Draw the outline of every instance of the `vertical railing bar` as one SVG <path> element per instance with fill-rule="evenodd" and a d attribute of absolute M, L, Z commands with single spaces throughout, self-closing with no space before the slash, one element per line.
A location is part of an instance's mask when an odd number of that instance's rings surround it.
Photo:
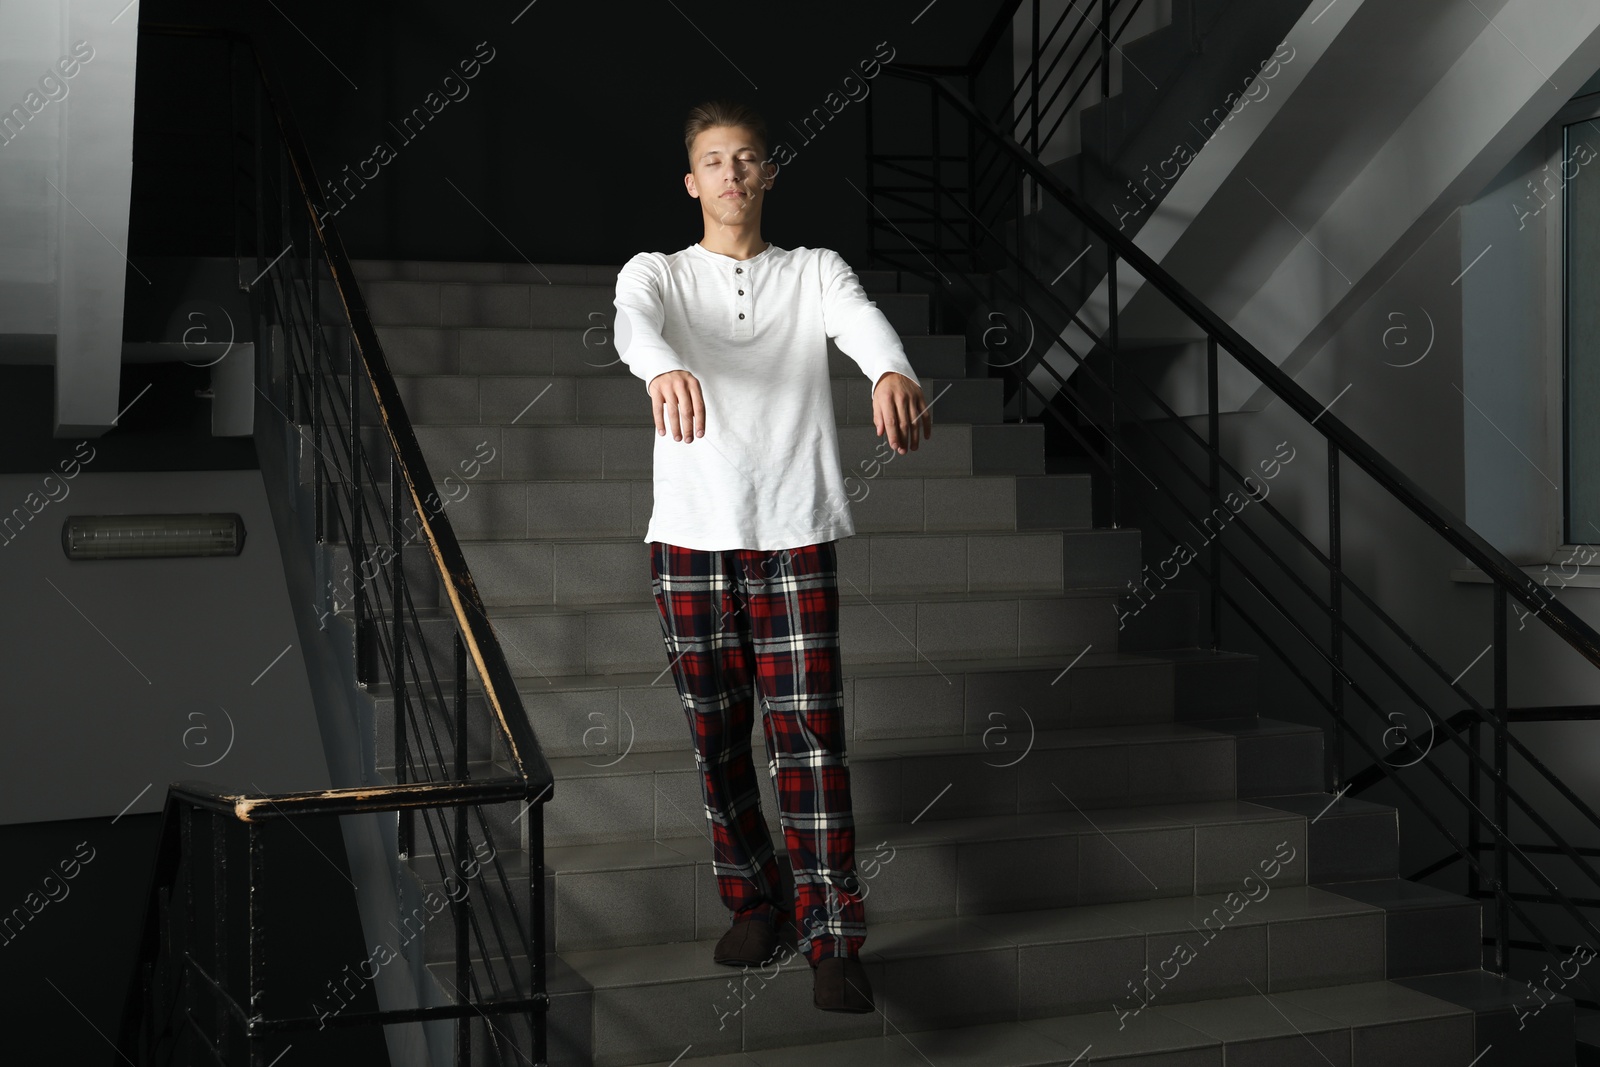
<path fill-rule="evenodd" d="M 877 230 L 874 209 L 876 193 L 876 175 L 877 169 L 873 149 L 875 144 L 874 139 L 875 94 L 868 94 L 864 120 L 867 151 L 865 160 L 867 169 L 866 178 L 867 189 L 865 209 L 868 263 L 871 268 L 878 268 Z"/>
<path fill-rule="evenodd" d="M 934 91 L 930 95 L 931 113 L 932 161 L 934 181 L 934 193 L 932 219 L 934 230 L 932 244 L 935 262 L 943 262 L 942 250 L 944 201 L 943 196 L 943 185 L 939 109 L 939 95 Z"/>
<path fill-rule="evenodd" d="M 1119 468 L 1120 449 L 1117 445 L 1119 434 L 1117 394 L 1117 373 L 1120 357 L 1117 280 L 1117 255 L 1115 249 L 1108 246 L 1107 284 L 1109 320 L 1107 329 L 1109 361 L 1108 381 L 1109 393 L 1109 440 L 1111 446 L 1108 458 L 1110 468 L 1111 522 L 1112 528 L 1120 528 L 1122 519 Z"/>
<path fill-rule="evenodd" d="M 167 1022 L 187 1009 L 183 994 L 184 987 L 185 961 L 196 949 L 198 920 L 196 913 L 196 897 L 195 882 L 197 867 L 194 850 L 195 833 L 194 824 L 199 815 L 199 810 L 184 804 L 180 821 L 180 867 L 185 856 L 188 863 L 183 871 L 183 935 L 181 939 L 181 954 L 174 964 L 175 968 L 172 985 L 172 1002 L 165 1013 Z M 160 1019 L 152 1025 L 152 1041 L 158 1040 L 160 1035 Z"/>
<path fill-rule="evenodd" d="M 368 622 L 364 582 L 360 579 L 365 565 L 360 515 L 361 472 L 364 465 L 360 435 L 360 383 L 358 347 L 354 339 L 354 331 L 350 331 L 347 338 L 348 408 L 348 445 L 351 467 L 348 491 L 349 525 L 349 552 L 354 591 L 353 606 L 357 682 L 365 687 L 370 681 L 366 651 Z"/>
<path fill-rule="evenodd" d="M 1468 814 L 1468 853 L 1475 861 L 1482 849 L 1481 796 L 1482 771 L 1475 758 L 1469 757 L 1467 761 L 1468 780 L 1467 785 L 1469 802 L 1472 809 Z M 1483 890 L 1478 868 L 1475 864 L 1468 864 L 1468 896 L 1478 900 Z M 1474 757 L 1481 754 L 1481 720 L 1475 718 L 1469 726 L 1469 743 Z"/>
<path fill-rule="evenodd" d="M 1216 336 L 1207 334 L 1207 353 L 1208 441 L 1210 446 L 1209 467 L 1209 478 L 1212 514 L 1221 506 L 1220 469 L 1221 444 L 1220 439 L 1220 419 L 1218 389 L 1218 346 Z M 1221 546 L 1213 537 L 1209 546 L 1211 576 L 1209 606 L 1211 649 L 1220 650 L 1221 583 Z"/>
<path fill-rule="evenodd" d="M 1029 49 L 1030 61 L 1029 73 L 1031 85 L 1029 105 L 1030 123 L 1029 141 L 1033 155 L 1038 158 L 1041 148 L 1039 134 L 1041 119 L 1039 107 L 1041 92 L 1040 79 L 1041 75 L 1042 47 L 1040 32 L 1041 0 L 1033 0 L 1031 7 L 1031 33 Z"/>
<path fill-rule="evenodd" d="M 248 925 L 247 990 L 246 1014 L 250 1021 L 246 1031 L 246 1046 L 252 1067 L 266 1067 L 266 1040 L 257 1038 L 256 1023 L 265 1015 L 264 912 L 261 899 L 264 873 L 263 840 L 258 822 L 249 822 L 246 827 L 248 876 L 246 905 Z"/>
<path fill-rule="evenodd" d="M 527 929 L 530 976 L 530 996 L 540 1001 L 529 1014 L 534 1038 L 534 1063 L 542 1064 L 548 1061 L 547 1038 L 548 1006 L 545 943 L 545 910 L 546 904 L 545 879 L 543 803 L 548 799 L 546 794 L 529 805 L 527 817 L 528 836 L 529 918 Z"/>
<path fill-rule="evenodd" d="M 982 273 L 983 266 L 979 252 L 979 234 L 976 210 L 978 205 L 977 184 L 978 179 L 977 166 L 977 129 L 970 121 L 967 125 L 967 198 L 970 209 L 967 220 L 968 232 L 967 245 L 969 249 L 968 266 L 973 273 Z M 976 70 L 968 70 L 968 98 L 974 101 L 978 100 L 978 79 Z M 942 328 L 943 316 L 941 312 L 940 323 Z"/>
<path fill-rule="evenodd" d="M 240 160 L 239 137 L 239 90 L 240 86 L 239 59 L 240 49 L 231 38 L 228 43 L 228 55 L 229 73 L 228 77 L 229 109 L 228 128 L 229 138 L 230 192 L 229 211 L 233 242 L 233 257 L 236 274 L 239 270 L 243 253 L 242 244 L 242 229 L 240 224 L 241 202 L 239 187 Z"/>
<path fill-rule="evenodd" d="M 258 78 L 253 80 L 254 96 L 253 118 L 255 135 L 253 149 L 254 153 L 255 241 L 255 268 L 250 272 L 252 277 L 258 276 L 264 265 L 262 251 L 265 246 L 265 191 L 263 151 L 264 132 L 263 113 L 265 105 L 262 82 Z M 239 280 L 241 289 L 245 288 L 246 280 L 241 273 Z M 289 401 L 292 405 L 294 399 L 290 396 Z"/>
<path fill-rule="evenodd" d="M 1101 93 L 1103 144 L 1103 159 L 1109 167 L 1112 158 L 1111 135 L 1111 107 L 1109 103 L 1111 92 L 1111 23 L 1110 0 L 1101 0 L 1100 7 Z"/>
<path fill-rule="evenodd" d="M 322 391 L 321 384 L 324 340 L 320 315 L 320 284 L 315 267 L 315 231 L 308 233 L 307 274 L 311 287 L 311 313 L 312 347 L 310 364 L 311 416 L 311 429 L 313 448 L 314 482 L 313 508 L 315 536 L 318 546 L 326 544 L 326 532 L 323 494 L 326 490 L 327 474 L 323 452 L 322 413 Z M 314 228 L 316 220 L 308 218 L 308 228 Z"/>
<path fill-rule="evenodd" d="M 213 861 L 212 909 L 214 948 L 214 976 L 217 986 L 215 994 L 217 1046 L 222 1063 L 227 1063 L 232 1042 L 230 1020 L 231 1016 L 226 1000 L 231 983 L 228 974 L 227 883 L 227 817 L 219 812 L 213 812 L 211 849 Z"/>
<path fill-rule="evenodd" d="M 406 782 L 407 719 L 410 714 L 409 684 L 405 670 L 405 633 L 403 609 L 405 595 L 402 552 L 403 548 L 401 513 L 403 482 L 398 457 L 391 452 L 389 459 L 390 523 L 393 554 L 391 576 L 391 610 L 390 614 L 392 646 L 390 686 L 395 720 L 395 781 L 399 784 Z M 415 835 L 414 809 L 407 808 L 399 814 L 398 838 L 400 853 L 406 857 L 412 854 Z"/>
<path fill-rule="evenodd" d="M 1496 899 L 1495 971 L 1503 976 L 1509 973 L 1509 894 L 1511 890 L 1509 866 L 1509 767 L 1507 735 L 1508 676 L 1506 614 L 1506 591 L 1503 585 L 1495 582 L 1492 600 L 1494 657 L 1493 678 L 1495 721 L 1494 734 L 1495 804 L 1495 821 L 1500 831 L 1495 838 L 1496 879 L 1500 890 Z"/>
<path fill-rule="evenodd" d="M 467 777 L 467 653 L 461 633 L 458 629 L 454 634 L 455 728 L 455 775 L 459 780 Z M 470 894 L 462 893 L 454 908 L 456 965 L 455 986 L 461 996 L 470 997 L 469 985 L 468 928 L 472 904 Z M 458 1065 L 465 1067 L 471 1063 L 471 1019 L 463 1016 L 456 1023 L 456 1056 Z M 465 805 L 456 805 L 456 871 L 465 873 L 463 852 L 468 836 L 468 813 Z"/>
<path fill-rule="evenodd" d="M 1343 589 L 1340 497 L 1341 483 L 1338 446 L 1330 439 L 1327 444 L 1327 464 L 1329 521 L 1329 618 L 1331 627 L 1330 662 L 1333 713 L 1337 721 L 1342 723 L 1345 716 L 1345 700 L 1343 642 L 1342 593 Z M 1344 784 L 1345 729 L 1340 728 L 1335 731 L 1334 743 L 1328 746 L 1329 760 L 1330 791 L 1337 792 Z"/>

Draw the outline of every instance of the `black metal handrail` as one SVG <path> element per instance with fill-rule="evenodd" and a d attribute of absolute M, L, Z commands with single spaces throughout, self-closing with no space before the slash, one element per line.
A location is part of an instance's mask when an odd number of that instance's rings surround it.
<path fill-rule="evenodd" d="M 1595 944 L 1600 934 L 1575 897 L 1556 888 L 1506 830 L 1511 805 L 1550 839 L 1550 847 L 1599 889 L 1600 874 L 1508 780 L 1509 756 L 1514 750 L 1590 824 L 1600 828 L 1594 812 L 1508 731 L 1505 611 L 1508 593 L 1524 603 L 1543 624 L 1592 664 L 1600 665 L 1600 635 L 1367 443 L 1203 304 L 974 105 L 933 74 L 889 66 L 886 72 L 928 89 L 930 142 L 919 173 L 916 154 L 868 152 L 874 230 L 892 229 L 910 248 L 900 253 L 877 249 L 881 260 L 927 278 L 937 292 L 947 292 L 970 311 L 995 306 L 996 299 L 1027 310 L 1041 334 L 1077 362 L 1071 382 L 1037 352 L 1030 361 L 1000 365 L 1001 372 L 1045 403 L 1042 413 L 1080 443 L 1093 461 L 1110 474 L 1113 524 L 1121 513 L 1121 484 L 1126 481 L 1151 508 L 1167 508 L 1198 531 L 1202 520 L 1179 497 L 1185 486 L 1157 486 L 1141 469 L 1128 476 L 1126 391 L 1158 410 L 1174 434 L 1201 447 L 1210 479 L 1199 476 L 1159 434 L 1147 433 L 1148 442 L 1219 511 L 1224 470 L 1329 574 L 1326 602 L 1245 522 L 1235 524 L 1329 620 L 1329 652 L 1301 622 L 1287 614 L 1262 578 L 1235 551 L 1212 538 L 1206 567 L 1196 554 L 1191 567 L 1210 587 L 1213 645 L 1220 627 L 1220 607 L 1225 601 L 1333 718 L 1340 744 L 1331 750 L 1333 787 L 1342 782 L 1342 744 L 1351 739 L 1467 865 L 1473 894 L 1484 880 L 1496 903 L 1495 964 L 1503 974 L 1508 966 L 1511 916 L 1532 930 L 1546 952 L 1557 950 L 1521 905 L 1524 899 L 1557 904 Z M 1345 572 L 1340 553 L 1340 454 L 1347 456 L 1392 497 L 1485 573 L 1493 584 L 1494 700 L 1487 709 L 1454 679 Z M 1329 508 L 1328 551 L 1321 550 L 1223 458 L 1218 430 L 1217 357 L 1224 350 L 1321 435 L 1328 450 Z M 1207 345 L 1208 437 L 1184 423 L 1133 365 L 1119 358 L 1117 279 L 1118 260 L 1130 266 L 1203 334 Z M 1427 716 L 1472 772 L 1465 793 L 1430 760 L 1424 760 L 1428 775 L 1465 809 L 1469 836 L 1462 842 L 1401 774 L 1345 717 L 1345 690 L 1381 716 L 1381 701 L 1348 672 L 1346 639 Z M 1037 195 L 1064 209 L 1106 249 L 1106 326 L 1088 325 L 1021 253 L 1026 238 L 1024 205 Z M 959 141 L 962 133 L 1007 157 L 1018 180 L 1033 187 L 1000 210 L 976 206 L 969 191 L 944 183 L 941 138 Z M 1468 741 L 1358 632 L 1342 609 L 1349 592 L 1433 675 L 1469 706 Z M 1331 699 L 1294 663 L 1294 658 L 1220 581 L 1225 560 L 1274 612 L 1270 625 L 1303 638 L 1327 668 Z M 1527 895 L 1511 886 L 1510 862 L 1513 851 L 1546 893 Z M 915 220 L 931 228 L 929 247 L 918 247 L 900 227 Z M 1063 338 L 1069 325 L 1093 340 L 1090 350 L 1079 353 Z M 1480 808 L 1480 777 L 1488 777 L 1494 794 L 1494 818 Z M 1094 416 L 1081 403 L 1089 387 L 1107 398 Z M 1054 382 L 1053 394 L 1037 389 L 1029 375 L 1041 367 Z M 1475 743 L 1480 727 L 1493 733 L 1493 759 Z M 1175 546 L 1185 542 L 1151 511 L 1152 522 Z M 883 188 L 875 183 L 880 164 L 900 183 Z M 1485 872 L 1477 854 L 1492 848 L 1494 872 Z M 945 223 L 947 205 L 966 217 L 958 224 Z M 1090 441 L 1071 416 L 1103 437 Z M 1493 832 L 1492 846 L 1481 843 L 1485 823 Z M 879 205 L 909 210 L 897 219 Z M 966 272 L 980 273 L 988 286 L 982 289 Z M 896 136 L 907 138 L 903 119 Z"/>
<path fill-rule="evenodd" d="M 321 1026 L 317 1016 L 267 1015 L 262 988 L 261 831 L 276 821 L 396 812 L 396 849 L 402 858 L 413 855 L 418 814 L 441 876 L 465 866 L 474 817 L 483 843 L 493 843 L 485 806 L 519 804 L 530 855 L 520 903 L 497 852 L 483 866 L 475 897 L 451 898 L 455 930 L 455 1003 L 340 1014 L 336 1026 L 456 1020 L 456 1062 L 471 1061 L 470 1021 L 481 1016 L 496 1048 L 503 1035 L 489 1017 L 510 1012 L 526 1018 L 529 1045 L 518 1056 L 543 1065 L 547 1044 L 544 948 L 543 807 L 553 791 L 553 774 L 522 707 L 516 684 L 447 515 L 288 103 L 251 34 L 223 28 L 145 24 L 140 33 L 227 42 L 236 108 L 242 90 L 250 119 L 234 136 L 254 162 L 233 167 L 253 184 L 253 197 L 234 192 L 234 210 L 253 204 L 254 247 L 234 214 L 235 257 L 255 261 L 247 287 L 259 315 L 281 328 L 286 377 L 276 397 L 260 390 L 287 433 L 311 454 L 315 537 L 320 547 L 336 535 L 349 552 L 352 572 L 361 576 L 350 597 L 357 682 L 366 689 L 382 682 L 395 705 L 393 783 L 282 793 L 229 792 L 205 782 L 175 782 L 169 787 L 135 975 L 124 1018 L 122 1048 L 140 1063 L 150 1062 L 158 1044 L 189 1034 L 222 1063 L 228 1063 L 236 1030 L 255 1054 L 267 1033 Z M 408 544 L 423 548 L 443 598 L 439 617 L 451 624 L 452 677 L 441 680 L 404 565 Z M 196 820 L 209 816 L 216 944 L 208 958 L 190 943 L 195 911 Z M 246 836 L 248 873 L 243 924 L 231 926 L 225 872 L 233 826 Z M 468 756 L 469 667 L 489 713 L 496 753 L 487 768 Z M 229 986 L 229 951 L 242 945 L 247 963 L 242 997 Z M 330 323 L 321 306 L 324 290 L 337 298 Z M 485 976 L 472 967 L 468 939 L 474 939 Z M 495 957 L 511 972 L 509 991 L 503 989 Z M 210 1016 L 188 1003 L 198 988 Z M 373 442 L 389 470 L 375 469 Z M 511 918 L 491 902 L 502 894 Z M 342 353 L 329 334 L 346 340 Z"/>

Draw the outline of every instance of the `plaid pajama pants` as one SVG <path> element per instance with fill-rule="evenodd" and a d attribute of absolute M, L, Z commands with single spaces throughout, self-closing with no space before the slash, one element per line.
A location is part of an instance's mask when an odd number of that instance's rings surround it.
<path fill-rule="evenodd" d="M 856 956 L 866 936 L 863 896 L 857 873 L 843 720 L 836 557 L 833 541 L 785 550 L 698 550 L 649 541 L 652 588 L 659 611 L 666 650 L 693 737 L 704 803 L 713 835 L 713 868 L 721 899 L 737 919 L 766 916 L 795 924 L 797 947 L 813 965 L 827 956 Z M 762 812 L 752 757 L 753 686 L 761 697 L 770 776 L 774 779 L 795 891 L 792 909 L 785 907 L 774 849 Z"/>

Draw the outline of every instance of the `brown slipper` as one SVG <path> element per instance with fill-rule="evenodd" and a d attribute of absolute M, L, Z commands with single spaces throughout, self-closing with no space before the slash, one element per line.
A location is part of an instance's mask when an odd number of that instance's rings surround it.
<path fill-rule="evenodd" d="M 762 966 L 774 958 L 779 948 L 778 933 L 773 923 L 765 919 L 754 918 L 736 921 L 717 943 L 713 957 L 716 963 L 734 966 Z"/>
<path fill-rule="evenodd" d="M 873 992 L 864 967 L 857 957 L 825 957 L 814 967 L 814 1006 L 822 1010 L 852 1013 L 866 1013 L 874 1010 Z"/>

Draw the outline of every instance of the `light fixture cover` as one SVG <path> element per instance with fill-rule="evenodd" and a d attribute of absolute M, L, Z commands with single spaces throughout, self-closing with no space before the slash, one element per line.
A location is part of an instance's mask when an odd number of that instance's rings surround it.
<path fill-rule="evenodd" d="M 236 556 L 241 553 L 245 534 L 241 516 L 236 513 L 168 513 L 163 514 L 77 515 L 67 517 L 62 524 L 62 541 L 65 554 L 71 560 L 220 556 Z"/>

